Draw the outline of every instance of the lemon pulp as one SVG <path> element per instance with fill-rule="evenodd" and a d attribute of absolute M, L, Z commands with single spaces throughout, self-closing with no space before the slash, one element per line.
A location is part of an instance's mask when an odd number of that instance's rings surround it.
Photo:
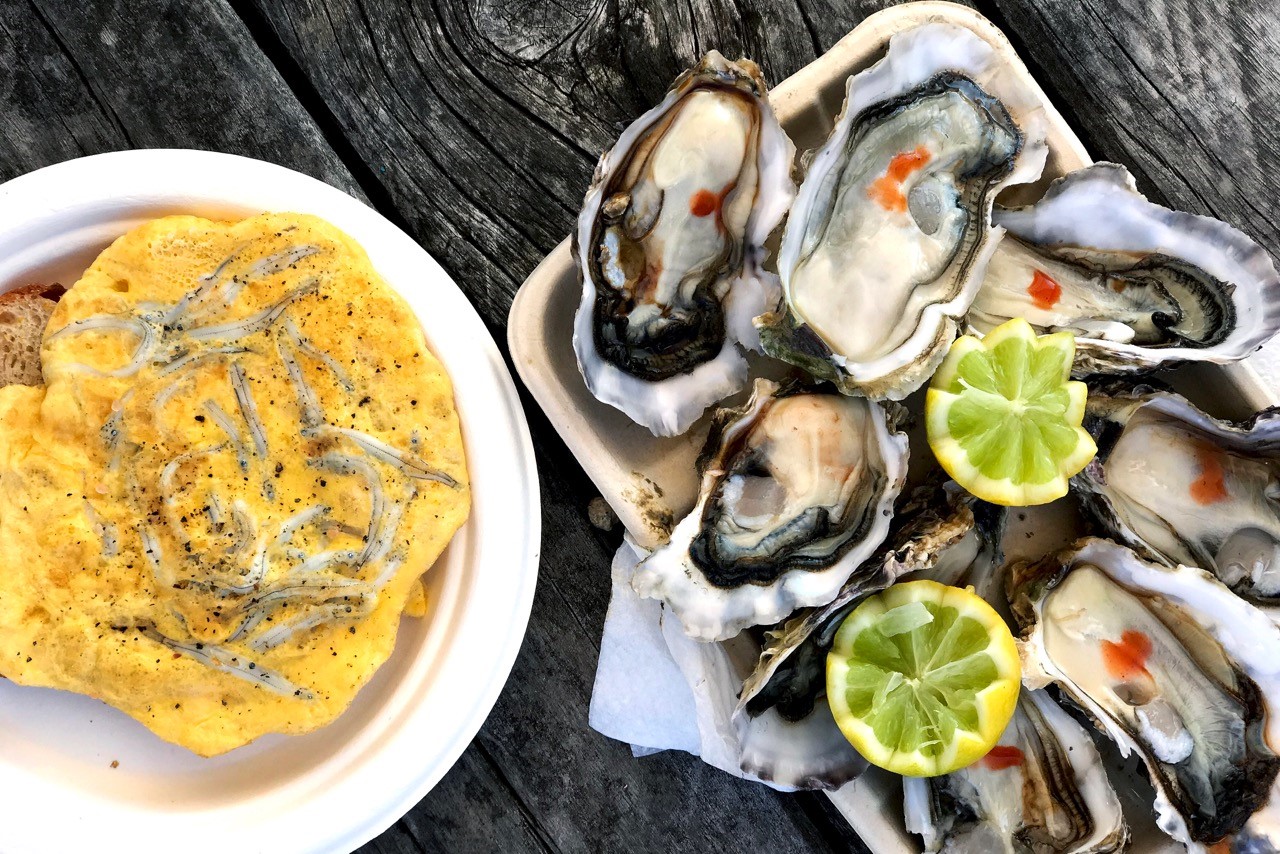
<path fill-rule="evenodd" d="M 907 776 L 934 776 L 949 773 L 982 758 L 997 742 L 1014 713 L 1021 677 L 1017 649 L 1008 627 L 991 606 L 971 591 L 929 581 L 900 583 L 864 601 L 847 617 L 838 632 L 827 662 L 828 700 L 836 720 L 847 739 L 870 763 Z"/>
<path fill-rule="evenodd" d="M 1097 452 L 1094 442 L 1082 425 L 1088 387 L 1069 379 L 1074 353 L 1074 338 L 1069 332 L 1038 336 L 1025 320 L 1017 319 L 1005 323 L 980 340 L 969 336 L 958 338 L 934 377 L 926 396 L 926 424 L 929 444 L 941 465 L 956 482 L 983 500 L 1007 506 L 1041 505 L 1067 494 L 1069 478 L 1081 470 Z"/>

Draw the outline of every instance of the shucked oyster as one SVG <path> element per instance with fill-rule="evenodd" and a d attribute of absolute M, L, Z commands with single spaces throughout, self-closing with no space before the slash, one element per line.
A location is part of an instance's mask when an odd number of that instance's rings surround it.
<path fill-rule="evenodd" d="M 1144 199 L 1125 167 L 1101 162 L 1056 180 L 1040 202 L 1026 209 L 995 211 L 994 222 L 1008 230 L 992 258 L 967 322 L 977 331 L 986 332 L 1012 317 L 1023 317 L 1040 331 L 1070 331 L 1076 334 L 1076 369 L 1079 374 L 1140 372 L 1187 361 L 1234 362 L 1250 354 L 1280 330 L 1280 278 L 1268 253 L 1243 233 L 1220 221 L 1164 208 Z"/>
<path fill-rule="evenodd" d="M 701 495 L 693 511 L 676 525 L 670 540 L 639 565 L 632 586 L 642 597 L 664 599 L 690 636 L 703 640 L 725 640 L 749 626 L 776 623 L 798 608 L 825 604 L 833 599 L 849 575 L 870 555 L 888 533 L 894 502 L 906 478 L 907 440 L 881 405 L 864 399 L 795 388 L 782 389 L 768 380 L 757 380 L 752 399 L 740 410 L 721 410 L 703 451 Z"/>
<path fill-rule="evenodd" d="M 1107 777 L 1098 752 L 1088 733 L 1043 691 L 1025 691 L 1020 695 L 1013 719 L 993 750 L 972 766 L 937 778 L 904 778 L 904 812 L 908 831 L 921 835 L 926 851 L 954 854 L 1011 854 L 1036 851 L 1070 852 L 1077 854 L 1124 851 L 1129 834 L 1119 801 Z"/>
<path fill-rule="evenodd" d="M 764 242 L 785 214 L 795 191 L 790 175 L 795 150 L 768 104 L 766 86 L 757 66 L 748 60 L 730 62 L 713 50 L 693 69 L 678 78 L 662 102 L 635 121 L 601 159 L 574 233 L 574 252 L 584 288 L 574 324 L 573 344 L 580 370 L 591 393 L 661 436 L 681 434 L 708 406 L 740 389 L 747 380 L 747 363 L 735 343 L 759 347 L 751 319 L 778 303 L 777 277 L 763 271 Z"/>
<path fill-rule="evenodd" d="M 877 398 L 901 399 L 920 386 L 940 363 L 976 293 L 994 241 L 990 220 L 993 201 L 1003 186 L 1036 180 L 1046 157 L 1043 112 L 991 45 L 968 29 L 932 22 L 892 37 L 886 58 L 848 80 L 845 106 L 826 144 L 814 159 L 793 205 L 777 261 L 788 311 L 757 318 L 765 350 L 841 387 Z"/>
<path fill-rule="evenodd" d="M 1098 457 L 1073 480 L 1088 507 L 1112 533 L 1143 553 L 1168 565 L 1186 564 L 1210 571 L 1235 592 L 1280 618 L 1280 410 L 1268 409 L 1241 425 L 1211 418 L 1179 395 L 1142 388 L 1092 396 L 1088 407 L 1099 448 Z"/>
<path fill-rule="evenodd" d="M 1067 552 L 1032 565 L 1013 568 L 1014 612 L 1023 627 L 1024 684 L 1034 688 L 1054 683 L 1115 742 L 1124 756 L 1137 751 L 1157 792 L 1155 807 L 1160 828 L 1198 852 L 1221 841 L 1237 852 L 1274 851 L 1280 844 L 1280 810 L 1276 798 L 1280 717 L 1270 705 L 1280 694 L 1280 630 L 1262 613 L 1202 571 L 1188 567 L 1169 569 L 1145 562 L 1128 549 L 1105 540 L 1088 539 Z"/>
<path fill-rule="evenodd" d="M 766 633 L 767 641 L 753 672 L 745 681 L 736 717 L 756 717 L 773 708 L 786 720 L 800 719 L 809 714 L 825 690 L 825 660 L 843 619 L 867 596 L 884 589 L 906 572 L 935 571 L 949 579 L 968 574 L 978 564 L 987 567 L 998 560 L 998 540 L 1004 516 L 985 505 L 975 517 L 973 497 L 926 486 L 898 513 L 899 529 L 889 537 L 886 547 L 851 573 L 835 598 L 824 606 L 801 610 L 775 630 Z"/>

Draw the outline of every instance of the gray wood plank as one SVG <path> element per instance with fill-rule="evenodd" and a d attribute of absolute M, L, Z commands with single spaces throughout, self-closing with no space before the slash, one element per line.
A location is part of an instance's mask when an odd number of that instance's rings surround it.
<path fill-rule="evenodd" d="M 1280 253 L 1280 223 L 1273 214 L 1273 201 L 1280 192 L 1280 173 L 1273 167 L 1280 152 L 1280 128 L 1274 120 L 1274 105 L 1280 97 L 1280 7 L 1272 1 L 1217 4 L 1179 0 L 988 0 L 983 10 L 1004 26 L 1042 85 L 1082 137 L 1095 158 L 1115 160 L 1131 167 L 1145 193 L 1175 207 L 1224 219 L 1251 234 L 1275 255 Z"/>
<path fill-rule="evenodd" d="M 406 816 L 391 829 L 362 849 L 365 854 L 396 854 L 407 851 L 438 852 L 448 851 L 505 853 L 509 852 L 548 852 L 555 849 L 539 834 L 539 826 L 514 800 L 492 761 L 479 744 L 472 744 L 432 793 L 441 808 L 429 818 L 416 811 Z"/>
<path fill-rule="evenodd" d="M 270 62 L 253 43 L 241 21 L 224 4 L 210 0 L 182 3 L 150 1 L 81 3 L 61 0 L 28 4 L 6 0 L 0 23 L 0 137 L 0 180 L 71 157 L 117 149 L 174 146 L 218 150 L 283 163 L 360 196 L 358 187 L 306 111 L 302 109 Z"/>
<path fill-rule="evenodd" d="M 568 233 L 599 152 L 611 143 L 620 127 L 661 97 L 671 79 L 706 48 L 753 55 L 776 80 L 814 58 L 815 40 L 796 7 L 782 3 L 662 3 L 580 4 L 479 2 L 390 3 L 245 1 L 245 16 L 264 45 L 274 40 L 328 109 L 413 233 L 465 289 L 496 333 L 504 329 L 511 297 L 528 272 Z M 531 401 L 527 400 L 543 482 L 544 555 L 533 620 L 515 671 L 478 741 L 556 851 L 699 850 L 726 845 L 779 851 L 856 846 L 856 839 L 816 796 L 784 796 L 730 779 L 683 755 L 633 760 L 625 747 L 590 732 L 586 719 L 599 637 L 609 594 L 608 564 L 618 539 L 589 528 L 585 507 L 596 493 Z M 451 793 L 430 795 L 411 815 L 423 827 L 458 819 Z M 855 3 L 841 12 L 842 24 L 825 17 L 817 39 L 825 46 L 858 22 L 862 6 Z M 482 839 L 474 829 L 465 829 L 465 839 Z"/>

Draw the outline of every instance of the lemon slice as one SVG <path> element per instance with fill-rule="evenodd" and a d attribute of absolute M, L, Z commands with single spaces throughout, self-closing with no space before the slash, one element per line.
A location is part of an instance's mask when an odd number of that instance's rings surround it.
<path fill-rule="evenodd" d="M 969 336 L 958 337 L 932 381 L 925 400 L 928 442 L 940 464 L 955 481 L 977 497 L 1006 507 L 1043 504 L 1067 494 L 1069 478 L 1081 470 L 1096 455 L 1096 445 L 1081 425 L 1087 396 L 1086 384 L 1069 380 L 1075 347 L 1073 335 L 1062 332 L 1037 337 L 1029 323 L 1018 318 L 998 326 L 982 340 Z"/>
<path fill-rule="evenodd" d="M 1020 663 L 1013 637 L 1000 615 L 970 589 L 951 587 L 932 581 L 916 581 L 897 584 L 861 603 L 843 622 L 827 660 L 827 688 L 830 707 L 843 735 L 871 763 L 905 776 L 935 776 L 952 772 L 979 760 L 996 744 L 1013 715 L 1020 687 Z"/>

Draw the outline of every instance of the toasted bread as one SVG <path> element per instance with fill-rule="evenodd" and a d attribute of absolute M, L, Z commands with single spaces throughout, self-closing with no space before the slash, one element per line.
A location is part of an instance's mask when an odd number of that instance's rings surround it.
<path fill-rule="evenodd" d="M 57 302 L 65 291 L 60 285 L 33 284 L 0 294 L 0 386 L 15 384 L 39 386 L 43 384 L 41 361 L 41 346 L 44 329 Z"/>

